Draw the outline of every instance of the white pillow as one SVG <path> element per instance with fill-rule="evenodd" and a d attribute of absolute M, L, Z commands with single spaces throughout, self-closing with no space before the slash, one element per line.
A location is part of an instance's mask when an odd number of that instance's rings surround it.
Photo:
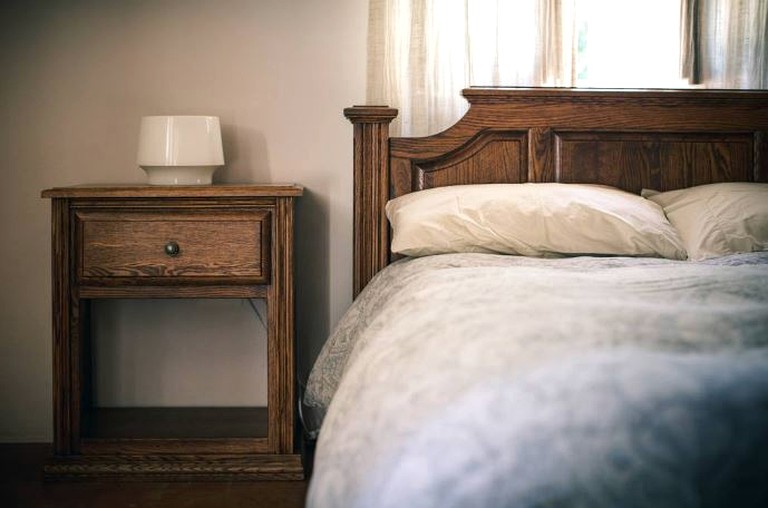
<path fill-rule="evenodd" d="M 508 253 L 529 256 L 575 255 L 582 254 L 644 256 L 658 256 L 675 259 L 686 259 L 686 254 L 680 237 L 667 220 L 659 206 L 638 196 L 615 188 L 595 185 L 543 183 L 447 186 L 407 194 L 387 202 L 386 212 L 391 224 L 393 235 L 391 248 L 393 252 L 413 256 L 458 252 Z"/>
<path fill-rule="evenodd" d="M 653 194 L 649 191 L 642 193 L 650 200 L 662 206 L 669 220 L 679 232 L 690 259 L 697 260 L 737 253 L 768 250 L 768 184 L 758 183 L 738 182 L 711 184 L 673 191 Z"/>

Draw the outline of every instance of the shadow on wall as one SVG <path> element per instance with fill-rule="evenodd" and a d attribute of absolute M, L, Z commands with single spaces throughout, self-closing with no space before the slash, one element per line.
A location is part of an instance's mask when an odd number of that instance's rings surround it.
<path fill-rule="evenodd" d="M 303 384 L 320 349 L 330 332 L 329 288 L 330 242 L 330 204 L 319 194 L 305 187 L 303 196 L 297 199 L 295 207 L 294 262 L 296 366 L 298 381 Z M 276 181 L 271 174 L 267 142 L 263 132 L 240 125 L 222 124 L 222 139 L 226 162 L 225 168 L 213 176 L 216 182 L 238 183 L 243 182 L 256 183 Z M 275 183 L 296 183 L 290 180 Z"/>
<path fill-rule="evenodd" d="M 262 132 L 242 125 L 221 124 L 222 141 L 225 158 L 225 167 L 214 173 L 214 183 L 221 183 L 225 181 L 229 183 L 249 183 L 272 182 L 268 157 L 266 138 Z"/>
<path fill-rule="evenodd" d="M 330 242 L 330 203 L 319 194 L 305 187 L 303 196 L 297 199 L 295 207 L 294 262 L 296 366 L 298 381 L 303 384 L 322 345 L 330 332 L 329 288 Z M 263 182 L 296 183 L 292 181 L 277 181 L 270 171 L 269 149 L 266 138 L 262 132 L 242 125 L 222 124 L 222 139 L 226 162 L 225 168 L 214 175 L 215 182 L 238 183 L 245 182 L 257 184 Z"/>
<path fill-rule="evenodd" d="M 296 353 L 297 374 L 300 384 L 305 382 L 315 357 L 329 333 L 328 288 L 330 287 L 328 275 L 329 259 L 329 204 L 323 201 L 319 195 L 305 188 L 303 196 L 298 199 L 296 207 L 295 230 L 295 302 L 296 317 L 295 322 L 297 348 Z"/>

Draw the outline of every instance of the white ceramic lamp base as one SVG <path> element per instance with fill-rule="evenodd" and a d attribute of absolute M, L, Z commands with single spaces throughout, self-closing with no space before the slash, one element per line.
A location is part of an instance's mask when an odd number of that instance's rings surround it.
<path fill-rule="evenodd" d="M 151 185 L 208 185 L 212 184 L 212 176 L 219 166 L 142 166 L 148 177 L 148 183 Z"/>

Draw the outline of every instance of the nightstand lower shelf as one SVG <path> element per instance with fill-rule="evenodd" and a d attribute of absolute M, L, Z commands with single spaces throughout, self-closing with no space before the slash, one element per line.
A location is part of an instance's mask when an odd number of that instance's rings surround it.
<path fill-rule="evenodd" d="M 94 408 L 86 412 L 83 424 L 83 437 L 100 439 L 133 438 L 168 438 L 172 439 L 193 438 L 266 438 L 268 434 L 268 411 L 266 407 L 165 407 Z"/>
<path fill-rule="evenodd" d="M 80 440 L 81 454 L 53 458 L 44 469 L 44 479 L 49 480 L 189 481 L 244 481 L 268 479 L 301 480 L 304 473 L 300 454 L 267 454 L 268 418 L 267 407 L 153 407 L 149 408 L 93 408 L 84 413 L 83 424 L 84 434 Z"/>
<path fill-rule="evenodd" d="M 163 454 L 134 456 L 128 455 L 89 455 L 62 457 L 54 457 L 52 461 L 43 468 L 44 479 L 48 481 L 107 480 L 134 481 L 242 481 L 267 480 L 301 480 L 305 478 L 300 454 L 280 455 L 257 454 L 243 455 L 169 455 Z"/>

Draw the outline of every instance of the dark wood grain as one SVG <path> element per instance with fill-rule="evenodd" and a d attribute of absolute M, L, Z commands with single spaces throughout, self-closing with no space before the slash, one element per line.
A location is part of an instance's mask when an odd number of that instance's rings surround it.
<path fill-rule="evenodd" d="M 470 88 L 462 93 L 471 105 L 465 116 L 444 132 L 421 138 L 390 138 L 386 129 L 393 116 L 389 108 L 355 107 L 344 110 L 354 125 L 355 217 L 355 294 L 361 290 L 374 274 L 391 261 L 384 206 L 388 200 L 418 190 L 449 185 L 480 183 L 559 182 L 606 184 L 637 193 L 644 187 L 662 191 L 721 181 L 768 181 L 768 91 L 678 90 L 598 90 L 502 88 Z M 367 130 L 362 122 L 373 123 L 377 128 Z"/>
<path fill-rule="evenodd" d="M 447 154 L 439 159 L 429 159 L 422 161 L 410 158 L 391 157 L 391 195 L 400 195 L 414 191 L 443 186 L 476 183 L 496 183 L 525 182 L 528 178 L 528 136 L 526 131 L 507 131 L 505 132 L 489 132 L 487 136 L 479 136 L 467 142 L 466 149 Z"/>
<path fill-rule="evenodd" d="M 344 110 L 344 115 L 354 124 L 354 233 L 353 296 L 357 295 L 371 277 L 386 265 L 388 261 L 387 253 L 389 238 L 386 218 L 380 215 L 389 194 L 389 124 L 396 116 L 397 110 L 385 107 L 356 106 Z"/>
<path fill-rule="evenodd" d="M 286 202 L 278 203 L 278 208 L 274 220 L 276 235 L 272 250 L 273 262 L 275 269 L 267 300 L 269 327 L 268 353 L 270 360 L 268 388 L 268 401 L 270 424 L 269 442 L 272 449 L 280 453 L 288 453 L 295 449 L 294 434 L 293 430 L 296 424 L 294 415 L 295 399 L 295 367 L 293 327 L 294 303 L 292 284 L 293 264 L 292 234 L 293 228 L 293 207 Z M 279 306 L 273 303 L 280 302 Z"/>
<path fill-rule="evenodd" d="M 230 184 L 219 184 L 215 185 L 177 186 L 143 185 L 111 185 L 107 186 L 91 185 L 82 185 L 47 189 L 42 192 L 42 198 L 86 198 L 90 199 L 105 198 L 134 198 L 138 199 L 155 198 L 214 198 L 221 197 L 227 199 L 241 197 L 245 198 L 266 197 L 297 197 L 302 195 L 303 191 L 302 186 L 294 184 L 270 184 L 252 185 Z"/>
<path fill-rule="evenodd" d="M 72 508 L 95 507 L 126 508 L 133 507 L 152 508 L 229 507 L 269 508 L 302 508 L 305 504 L 307 481 L 266 481 L 245 477 L 239 478 L 247 481 L 227 482 L 194 482 L 184 481 L 189 475 L 179 474 L 176 481 L 164 481 L 160 478 L 150 477 L 143 481 L 135 476 L 128 478 L 136 481 L 85 482 L 79 481 L 40 482 L 41 472 L 51 453 L 51 445 L 47 443 L 0 444 L 0 505 L 9 508 Z M 113 478 L 122 480 L 122 475 Z"/>
<path fill-rule="evenodd" d="M 269 212 L 257 210 L 250 213 L 234 213 L 206 211 L 201 213 L 137 212 L 95 212 L 81 211 L 76 214 L 76 225 L 80 248 L 78 255 L 78 275 L 82 283 L 87 283 L 88 279 L 108 277 L 134 278 L 155 277 L 213 277 L 245 279 L 256 285 L 268 281 L 269 258 L 261 254 L 263 247 L 269 245 Z M 171 257 L 163 250 L 168 242 L 175 242 L 180 248 L 178 255 Z"/>
<path fill-rule="evenodd" d="M 298 186 L 237 186 L 177 187 L 132 186 L 110 187 L 80 187 L 45 190 L 42 196 L 52 198 L 54 457 L 45 477 L 112 479 L 126 475 L 132 478 L 196 479 L 301 478 L 301 464 L 295 440 L 295 384 L 293 268 L 293 204 L 303 189 Z M 93 406 L 92 358 L 89 330 L 89 302 L 95 298 L 264 298 L 267 306 L 268 401 L 266 409 L 145 409 L 109 410 Z M 163 246 L 172 239 L 181 246 L 178 255 L 168 257 Z M 189 375 L 206 375 L 201 371 Z"/>
<path fill-rule="evenodd" d="M 69 203 L 64 200 L 54 200 L 52 204 L 52 335 L 53 380 L 57 380 L 53 383 L 53 417 L 54 450 L 56 454 L 65 455 L 71 453 L 71 397 L 72 392 L 69 361 L 70 355 L 70 303 L 71 276 L 70 271 L 70 254 L 72 250 L 70 246 Z"/>
<path fill-rule="evenodd" d="M 91 456 L 87 455 L 57 459 L 44 466 L 44 479 L 49 480 L 108 480 L 133 481 L 248 481 L 268 479 L 273 480 L 303 480 L 303 470 L 300 457 L 296 455 L 252 454 L 244 455 L 206 455 L 140 455 Z"/>
<path fill-rule="evenodd" d="M 555 145 L 557 163 L 555 168 L 557 181 L 607 184 L 637 193 L 644 187 L 662 191 L 703 184 L 727 181 L 751 181 L 754 167 L 753 149 L 754 139 L 751 133 L 716 134 L 618 133 L 602 133 L 558 132 Z"/>
<path fill-rule="evenodd" d="M 81 437 L 79 444 L 79 453 L 71 456 L 89 456 L 109 458 L 115 456 L 129 455 L 133 456 L 182 455 L 202 455 L 219 454 L 242 455 L 274 453 L 268 437 L 227 437 L 205 438 L 194 437 L 174 438 L 169 437 L 157 438 L 134 437 L 116 438 L 97 438 Z M 230 429 L 226 433 L 233 433 Z M 59 460 L 54 457 L 54 461 Z"/>
<path fill-rule="evenodd" d="M 101 285 L 93 286 L 81 286 L 76 289 L 76 296 L 82 299 L 110 298 L 162 298 L 166 299 L 181 298 L 266 298 L 267 288 L 263 285 L 253 286 L 245 285 L 247 282 L 238 278 L 233 278 L 227 281 L 231 285 L 220 285 L 222 281 L 218 278 L 207 279 L 202 277 L 195 280 L 201 285 L 195 286 L 171 284 L 157 285 L 145 285 L 143 280 L 135 285 L 126 285 L 108 286 L 113 280 L 96 279 Z"/>

